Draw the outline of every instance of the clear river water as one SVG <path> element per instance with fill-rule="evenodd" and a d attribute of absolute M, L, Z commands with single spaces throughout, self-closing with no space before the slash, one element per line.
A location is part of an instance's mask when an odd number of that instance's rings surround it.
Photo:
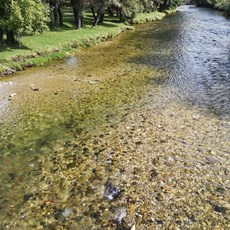
<path fill-rule="evenodd" d="M 222 16 L 220 12 L 191 6 L 180 6 L 175 14 L 167 16 L 164 20 L 137 26 L 134 31 L 127 31 L 111 41 L 82 50 L 69 58 L 51 63 L 43 67 L 34 68 L 0 79 L 0 229 L 130 229 L 136 223 L 138 229 L 181 229 L 210 229 L 219 225 L 227 229 L 228 223 L 229 204 L 230 100 L 230 20 Z"/>

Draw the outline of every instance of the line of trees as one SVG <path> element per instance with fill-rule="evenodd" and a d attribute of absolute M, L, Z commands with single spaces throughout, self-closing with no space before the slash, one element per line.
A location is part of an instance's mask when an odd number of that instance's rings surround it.
<path fill-rule="evenodd" d="M 62 26 L 63 22 L 63 17 L 61 8 L 64 4 L 72 7 L 76 29 L 80 29 L 83 24 L 83 10 L 91 10 L 94 19 L 93 26 L 96 26 L 98 23 L 103 22 L 105 11 L 106 9 L 111 16 L 115 14 L 123 21 L 129 17 L 133 17 L 136 12 L 142 12 L 153 11 L 158 9 L 163 10 L 169 7 L 177 5 L 179 0 L 0 0 L 0 43 L 2 43 L 5 34 L 7 44 L 17 44 L 21 35 L 24 31 L 32 33 L 38 32 L 40 33 L 49 28 L 57 27 L 58 25 Z"/>
<path fill-rule="evenodd" d="M 58 0 L 53 0 L 52 2 L 57 5 L 69 4 L 73 7 L 74 18 L 76 29 L 80 29 L 82 27 L 84 18 L 83 15 L 84 10 L 91 10 L 92 14 L 94 18 L 94 21 L 92 26 L 96 26 L 98 23 L 102 23 L 104 18 L 105 11 L 107 11 L 110 16 L 114 16 L 115 13 L 120 19 L 120 21 L 125 21 L 127 18 L 134 17 L 135 13 L 142 12 L 151 12 L 157 10 L 163 11 L 169 8 L 178 6 L 181 0 Z M 59 10 L 59 18 L 63 17 L 62 16 Z M 49 3 L 52 1 L 48 1 Z M 57 24 L 57 20 L 55 23 Z M 61 20 L 60 23 L 61 25 Z"/>
<path fill-rule="evenodd" d="M 0 43 L 3 43 L 4 34 L 6 37 L 6 42 L 9 44 L 17 44 L 22 33 L 26 31 L 32 33 L 38 32 L 40 33 L 49 28 L 51 29 L 59 25 L 62 26 L 63 22 L 63 17 L 61 7 L 67 5 L 72 7 L 76 29 L 80 29 L 82 26 L 84 21 L 83 12 L 86 10 L 91 10 L 94 20 L 92 26 L 95 26 L 99 23 L 103 22 L 105 11 L 111 16 L 116 15 L 121 21 L 125 21 L 128 18 L 134 17 L 136 13 L 140 12 L 163 11 L 169 8 L 175 7 L 180 4 L 180 0 L 0 0 Z M 230 15 L 230 0 L 195 0 L 198 6 L 212 6 L 223 10 Z"/>

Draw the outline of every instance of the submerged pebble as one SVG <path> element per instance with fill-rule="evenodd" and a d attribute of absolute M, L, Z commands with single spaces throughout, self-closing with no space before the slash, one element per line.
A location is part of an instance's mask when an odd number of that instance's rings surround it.
<path fill-rule="evenodd" d="M 63 214 L 65 210 L 66 209 L 56 209 L 53 214 L 55 219 L 57 220 L 64 221 L 65 220 L 65 216 Z"/>
<path fill-rule="evenodd" d="M 24 195 L 23 199 L 24 201 L 28 201 L 30 198 L 34 196 L 34 194 L 33 193 L 29 193 L 25 195 Z"/>
<path fill-rule="evenodd" d="M 110 182 L 106 182 L 105 187 L 104 195 L 106 199 L 110 201 L 115 199 L 120 195 L 120 191 Z"/>
<path fill-rule="evenodd" d="M 31 89 L 34 91 L 39 91 L 39 87 L 32 85 L 31 84 Z"/>

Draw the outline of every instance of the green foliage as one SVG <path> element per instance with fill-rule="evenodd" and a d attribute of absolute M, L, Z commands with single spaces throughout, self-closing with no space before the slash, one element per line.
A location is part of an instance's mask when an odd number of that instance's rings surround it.
<path fill-rule="evenodd" d="M 13 62 L 12 64 L 12 68 L 18 71 L 22 70 L 22 67 L 20 63 L 17 63 Z"/>
<path fill-rule="evenodd" d="M 225 12 L 225 14 L 230 16 L 230 0 L 221 0 L 217 5 L 217 7 Z"/>
<path fill-rule="evenodd" d="M 149 13 L 155 10 L 156 10 L 157 7 L 155 7 L 152 0 L 143 0 L 141 1 L 142 5 L 144 14 L 145 12 Z"/>
<path fill-rule="evenodd" d="M 181 4 L 181 0 L 162 0 L 160 6 L 160 10 L 163 11 L 170 9 L 176 8 L 177 6 Z"/>
<path fill-rule="evenodd" d="M 70 52 L 76 52 L 76 50 L 86 46 L 90 46 L 96 44 L 98 44 L 108 38 L 108 39 L 117 35 L 128 27 L 121 23 L 105 15 L 105 26 L 101 25 L 95 28 L 91 28 L 93 17 L 91 13 L 85 13 L 86 20 L 84 26 L 82 30 L 76 30 L 72 22 L 72 12 L 71 8 L 67 8 L 63 13 L 65 19 L 64 22 L 64 27 L 53 31 L 46 31 L 42 34 L 36 34 L 32 36 L 24 34 L 21 39 L 22 47 L 10 46 L 10 47 L 4 44 L 0 47 L 0 63 L 4 65 L 13 69 L 18 70 L 31 66 L 38 65 L 42 65 L 48 61 L 56 59 L 65 57 Z M 4 71 L 0 69 L 0 75 Z M 65 18 L 66 15 L 70 17 Z"/>
<path fill-rule="evenodd" d="M 0 12 L 1 10 L 0 19 L 0 28 L 7 28 L 10 30 L 14 30 L 18 27 L 21 27 L 23 23 L 23 20 L 22 15 L 20 9 L 17 4 L 13 1 L 8 1 L 0 0 Z"/>
<path fill-rule="evenodd" d="M 230 15 L 230 0 L 197 0 L 197 4 L 198 6 L 202 6 L 214 8 L 225 12 L 226 15 Z"/>
<path fill-rule="evenodd" d="M 0 0 L 0 28 L 3 28 L 13 32 L 17 35 L 24 31 L 31 32 L 35 33 L 37 31 L 41 33 L 42 32 L 47 28 L 47 23 L 49 19 L 48 16 L 49 11 L 47 5 L 46 5 L 39 0 Z"/>

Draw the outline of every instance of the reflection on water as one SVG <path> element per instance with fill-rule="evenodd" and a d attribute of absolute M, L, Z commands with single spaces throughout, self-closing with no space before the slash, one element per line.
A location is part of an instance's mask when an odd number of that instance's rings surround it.
<path fill-rule="evenodd" d="M 212 11 L 205 9 L 198 9 L 188 6 L 182 6 L 175 15 L 168 16 L 165 20 L 154 23 L 138 26 L 135 31 L 127 32 L 113 42 L 105 44 L 82 51 L 77 57 L 71 56 L 65 61 L 51 64 L 47 67 L 31 69 L 0 82 L 0 110 L 1 114 L 0 129 L 0 227 L 16 228 L 20 229 L 39 228 L 55 229 L 57 225 L 77 229 L 83 225 L 85 230 L 103 226 L 115 227 L 114 221 L 110 222 L 113 214 L 120 223 L 128 211 L 123 206 L 118 209 L 103 198 L 104 185 L 109 184 L 118 195 L 118 186 L 107 180 L 114 169 L 113 158 L 117 153 L 128 154 L 129 149 L 124 151 L 123 147 L 132 136 L 132 127 L 126 127 L 131 133 L 127 136 L 121 136 L 119 140 L 113 139 L 112 133 L 116 133 L 116 128 L 136 109 L 146 104 L 154 103 L 153 108 L 159 112 L 160 108 L 177 102 L 181 107 L 188 106 L 197 108 L 208 117 L 210 114 L 227 120 L 230 113 L 230 49 L 229 45 L 230 21 Z M 136 141 L 136 145 L 141 145 L 142 141 Z M 222 142 L 227 140 L 223 133 Z M 180 125 L 180 112 L 177 121 Z M 37 90 L 30 89 L 32 84 Z M 193 120 L 200 119 L 194 115 Z M 156 127 L 163 127 L 159 123 Z M 221 145 L 216 147 L 221 150 Z M 142 122 L 146 120 L 145 115 Z"/>

